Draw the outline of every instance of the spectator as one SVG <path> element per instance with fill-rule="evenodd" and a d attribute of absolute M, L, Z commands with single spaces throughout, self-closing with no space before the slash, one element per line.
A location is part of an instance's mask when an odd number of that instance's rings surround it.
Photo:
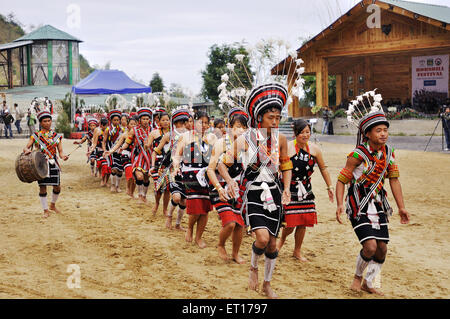
<path fill-rule="evenodd" d="M 29 135 L 31 136 L 35 131 L 36 118 L 34 114 L 32 113 L 30 109 L 28 110 L 28 114 L 26 118 L 27 122 L 27 124 L 29 131 Z"/>
<path fill-rule="evenodd" d="M 7 108 L 6 101 L 3 101 L 3 118 L 5 129 L 5 137 L 8 138 L 8 130 L 10 134 L 9 138 L 13 138 L 12 130 L 11 125 L 14 120 L 14 119 L 10 113 L 9 109 Z"/>
<path fill-rule="evenodd" d="M 16 121 L 15 120 L 15 125 L 17 129 L 18 134 L 22 134 L 22 130 L 23 131 L 20 124 L 22 119 L 23 119 L 24 115 L 24 114 L 19 108 L 17 103 L 14 104 L 15 113 L 15 117 Z"/>
<path fill-rule="evenodd" d="M 85 119 L 84 118 L 81 114 L 77 116 L 75 120 L 76 122 L 77 132 L 79 132 L 83 131 L 83 126 L 85 122 Z"/>
<path fill-rule="evenodd" d="M 45 97 L 45 103 L 44 101 L 45 106 L 50 112 L 52 115 L 54 112 L 53 107 L 53 103 L 51 101 L 48 97 Z"/>
<path fill-rule="evenodd" d="M 449 151 L 450 149 L 450 106 L 444 106 L 445 110 L 441 117 L 442 117 L 442 124 L 443 126 L 446 143 L 446 148 L 445 146 L 444 151 Z"/>
<path fill-rule="evenodd" d="M 325 107 L 323 110 L 322 116 L 323 120 L 323 125 L 322 134 L 328 134 L 329 121 L 329 117 L 330 115 L 328 109 L 328 107 Z"/>
<path fill-rule="evenodd" d="M 333 121 L 335 117 L 335 116 L 334 112 L 330 109 L 329 108 L 329 113 L 328 130 L 328 135 L 334 135 L 334 132 Z"/>
<path fill-rule="evenodd" d="M 218 139 L 222 138 L 226 133 L 225 121 L 222 119 L 215 119 L 213 123 L 214 129 L 213 133 L 215 134 Z"/>
<path fill-rule="evenodd" d="M 0 138 L 1 138 L 3 131 L 4 122 L 3 117 L 3 108 L 0 108 Z"/>

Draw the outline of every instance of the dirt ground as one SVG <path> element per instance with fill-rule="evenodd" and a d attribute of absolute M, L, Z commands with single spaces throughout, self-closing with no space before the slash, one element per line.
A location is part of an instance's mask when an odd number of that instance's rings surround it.
<path fill-rule="evenodd" d="M 98 179 L 91 177 L 84 153 L 85 147 L 73 153 L 68 161 L 63 163 L 62 191 L 57 204 L 62 211 L 61 215 L 53 214 L 47 219 L 42 219 L 37 183 L 28 184 L 20 182 L 14 170 L 14 162 L 27 140 L 14 139 L 0 141 L 0 189 L 2 201 L 0 219 L 0 298 L 265 298 L 259 293 L 247 289 L 252 238 L 245 235 L 241 250 L 245 265 L 219 260 L 217 252 L 218 233 L 221 225 L 216 213 L 211 213 L 204 236 L 208 247 L 202 250 L 184 240 L 184 233 L 167 230 L 164 226 L 165 221 L 161 208 L 155 217 L 151 216 L 152 203 L 144 207 L 124 194 L 111 194 L 108 188 L 100 188 Z M 450 298 L 450 248 L 450 156 L 446 154 L 396 150 L 406 204 L 412 219 L 410 225 L 401 225 L 393 196 L 389 199 L 395 211 L 389 225 L 391 241 L 388 246 L 388 256 L 382 271 L 382 287 L 386 298 Z M 302 264 L 292 257 L 293 237 L 289 237 L 278 258 L 272 285 L 281 298 L 381 298 L 364 293 L 354 293 L 349 290 L 360 246 L 348 220 L 342 226 L 335 221 L 335 204 L 328 201 L 324 182 L 317 168 L 313 178 L 319 224 L 307 231 L 302 252 L 311 261 Z M 354 147 L 349 144 L 324 143 L 322 147 L 334 184 L 338 172 L 344 164 L 346 155 Z M 70 274 L 66 271 L 71 263 L 80 266 L 81 288 L 69 289 L 67 283 Z M 74 147 L 71 141 L 64 140 L 65 153 L 69 153 Z M 263 278 L 263 261 L 260 261 L 260 279 Z M 231 243 L 227 242 L 227 250 L 231 251 Z M 151 191 L 148 198 L 154 200 Z M 188 221 L 185 214 L 183 225 Z"/>

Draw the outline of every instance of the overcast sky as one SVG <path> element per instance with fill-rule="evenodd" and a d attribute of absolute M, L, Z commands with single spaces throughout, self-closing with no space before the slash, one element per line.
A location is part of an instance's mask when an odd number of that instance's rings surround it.
<path fill-rule="evenodd" d="M 354 0 L 227 0 L 183 0 L 139 1 L 135 0 L 121 1 L 107 0 L 93 1 L 78 0 L 66 1 L 27 0 L 13 1 L 2 0 L 0 12 L 4 15 L 13 12 L 26 29 L 29 25 L 50 24 L 81 39 L 80 51 L 92 65 L 96 64 L 102 66 L 111 61 L 111 68 L 123 70 L 130 76 L 148 84 L 154 72 L 159 72 L 167 88 L 172 83 L 177 83 L 196 94 L 200 92 L 202 81 L 200 73 L 208 61 L 207 56 L 209 47 L 215 44 L 228 44 L 244 40 L 250 44 L 272 37 L 285 39 L 295 48 L 299 47 L 302 39 L 315 35 L 358 2 Z M 421 2 L 450 5 L 450 0 L 421 0 Z M 76 13 L 79 8 L 79 25 Z"/>

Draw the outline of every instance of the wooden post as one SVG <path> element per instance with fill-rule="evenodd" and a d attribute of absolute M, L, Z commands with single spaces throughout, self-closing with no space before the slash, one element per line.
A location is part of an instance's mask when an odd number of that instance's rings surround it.
<path fill-rule="evenodd" d="M 12 54 L 11 49 L 8 49 L 7 52 L 7 74 L 8 88 L 11 89 L 13 88 L 13 81 L 12 62 Z"/>
<path fill-rule="evenodd" d="M 343 91 L 342 80 L 343 77 L 342 74 L 337 74 L 336 77 L 336 105 L 340 105 L 342 102 Z"/>
<path fill-rule="evenodd" d="M 319 57 L 318 60 L 318 71 L 316 74 L 316 105 L 319 106 L 324 107 L 329 105 L 328 96 L 328 63 L 327 59 Z"/>
<path fill-rule="evenodd" d="M 364 59 L 364 67 L 365 79 L 364 88 L 366 92 L 375 89 L 371 86 L 373 86 L 373 82 L 372 67 L 371 60 L 369 56 L 366 56 Z"/>

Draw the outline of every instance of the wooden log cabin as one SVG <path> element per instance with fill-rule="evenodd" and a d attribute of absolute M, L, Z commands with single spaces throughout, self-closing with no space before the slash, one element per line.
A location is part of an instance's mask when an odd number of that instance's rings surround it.
<path fill-rule="evenodd" d="M 353 99 L 362 92 L 378 88 L 378 92 L 382 94 L 385 101 L 390 100 L 399 100 L 404 103 L 412 98 L 412 56 L 448 55 L 450 51 L 450 7 L 395 0 L 365 0 L 360 2 L 326 29 L 307 42 L 297 50 L 297 56 L 305 61 L 305 75 L 316 75 L 316 105 L 322 107 L 329 106 L 328 95 L 328 77 L 333 74 L 336 78 L 336 105 Z M 299 102 L 297 98 L 289 107 L 289 116 L 294 118 L 312 116 L 311 107 L 299 107 Z M 367 22 L 374 13 L 369 6 L 375 4 L 379 7 L 381 28 L 369 28 Z M 290 63 L 296 63 L 288 57 L 272 69 L 273 73 L 288 72 Z M 291 73 L 288 78 L 296 78 Z M 289 82 L 290 87 L 294 82 Z M 291 70 L 295 69 L 294 65 Z"/>

